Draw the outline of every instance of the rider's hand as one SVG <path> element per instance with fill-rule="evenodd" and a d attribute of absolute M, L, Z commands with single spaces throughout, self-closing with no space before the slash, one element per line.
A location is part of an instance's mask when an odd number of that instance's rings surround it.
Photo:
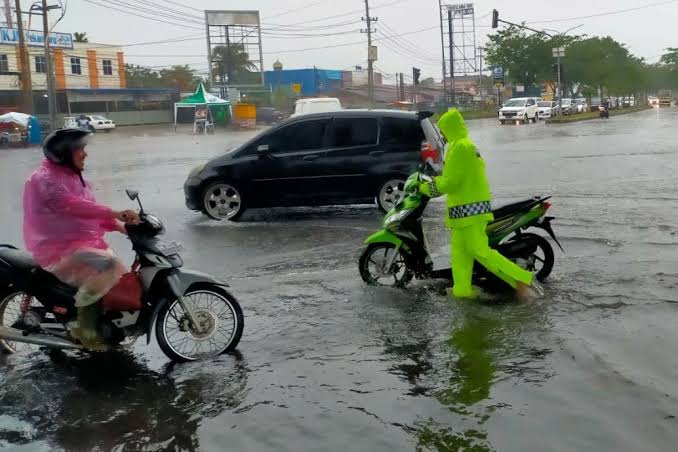
<path fill-rule="evenodd" d="M 131 210 L 125 210 L 117 213 L 116 218 L 126 224 L 131 224 L 135 225 L 140 223 L 140 219 L 139 215 L 135 211 Z"/>

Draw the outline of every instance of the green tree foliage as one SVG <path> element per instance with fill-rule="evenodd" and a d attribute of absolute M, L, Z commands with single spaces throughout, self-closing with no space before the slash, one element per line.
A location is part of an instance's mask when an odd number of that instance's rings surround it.
<path fill-rule="evenodd" d="M 292 111 L 297 97 L 293 90 L 288 86 L 279 86 L 273 90 L 271 97 L 271 102 L 273 106 L 282 112 L 291 113 Z"/>
<path fill-rule="evenodd" d="M 212 55 L 213 65 L 212 72 L 217 80 L 222 80 L 240 84 L 256 83 L 258 74 L 254 73 L 257 68 L 250 58 L 243 45 L 239 44 L 232 44 L 229 46 L 221 46 L 215 47 L 212 51 Z"/>
<path fill-rule="evenodd" d="M 125 64 L 127 86 L 131 88 L 174 88 L 184 92 L 195 90 L 200 82 L 206 82 L 196 75 L 194 70 L 187 65 L 176 65 L 167 69 L 163 69 L 158 72 L 144 66 Z"/>
<path fill-rule="evenodd" d="M 88 37 L 86 32 L 75 32 L 74 35 L 74 42 L 79 43 L 88 43 L 89 41 Z"/>

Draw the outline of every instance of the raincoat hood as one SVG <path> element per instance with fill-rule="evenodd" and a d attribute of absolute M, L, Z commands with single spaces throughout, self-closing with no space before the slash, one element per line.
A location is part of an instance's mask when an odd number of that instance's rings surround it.
<path fill-rule="evenodd" d="M 448 142 L 453 142 L 463 138 L 468 138 L 468 132 L 463 117 L 457 109 L 452 109 L 442 115 L 437 124 L 439 129 L 444 135 Z"/>

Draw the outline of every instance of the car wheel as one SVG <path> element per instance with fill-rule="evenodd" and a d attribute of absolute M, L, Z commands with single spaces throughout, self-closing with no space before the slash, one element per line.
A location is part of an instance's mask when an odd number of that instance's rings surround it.
<path fill-rule="evenodd" d="M 224 220 L 237 221 L 242 215 L 245 209 L 245 205 L 243 199 L 239 190 L 231 184 L 222 182 L 218 182 L 208 186 L 203 193 L 203 212 L 209 217 L 215 220 Z"/>
<path fill-rule="evenodd" d="M 505 125 L 505 121 L 504 120 L 500 120 L 500 125 Z"/>
<path fill-rule="evenodd" d="M 393 207 L 405 197 L 404 187 L 405 181 L 401 179 L 391 179 L 382 184 L 376 197 L 378 206 L 382 211 L 386 212 L 390 211 Z"/>
<path fill-rule="evenodd" d="M 526 124 L 528 124 L 529 120 L 528 116 L 527 115 L 526 113 L 523 119 L 523 123 Z"/>
<path fill-rule="evenodd" d="M 534 122 L 535 123 L 537 123 L 538 122 L 540 118 L 538 113 L 535 113 Z"/>

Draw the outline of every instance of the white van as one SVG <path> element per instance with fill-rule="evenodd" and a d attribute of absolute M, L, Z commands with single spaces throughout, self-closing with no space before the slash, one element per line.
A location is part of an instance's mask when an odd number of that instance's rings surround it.
<path fill-rule="evenodd" d="M 306 114 L 338 111 L 342 109 L 339 99 L 335 98 L 309 98 L 298 100 L 295 105 L 295 111 L 290 117 L 295 117 Z"/>
<path fill-rule="evenodd" d="M 512 98 L 505 102 L 499 112 L 499 120 L 502 125 L 511 122 L 520 122 L 527 123 L 530 121 L 538 122 L 539 116 L 537 102 L 538 104 L 537 98 L 529 97 L 531 98 Z"/>

